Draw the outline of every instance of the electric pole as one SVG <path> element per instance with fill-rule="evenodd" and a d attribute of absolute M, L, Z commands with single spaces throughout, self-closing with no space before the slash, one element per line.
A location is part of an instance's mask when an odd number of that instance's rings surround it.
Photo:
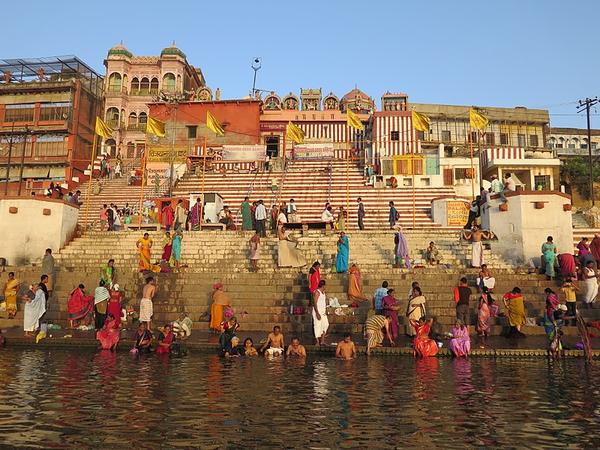
<path fill-rule="evenodd" d="M 578 111 L 578 114 L 584 110 L 586 111 L 587 121 L 587 131 L 588 143 L 587 143 L 589 162 L 589 186 L 592 206 L 595 206 L 594 184 L 593 173 L 593 158 L 592 149 L 591 134 L 590 111 L 592 106 L 596 105 L 599 101 L 598 96 L 593 98 L 587 98 L 584 100 L 579 100 Z"/>

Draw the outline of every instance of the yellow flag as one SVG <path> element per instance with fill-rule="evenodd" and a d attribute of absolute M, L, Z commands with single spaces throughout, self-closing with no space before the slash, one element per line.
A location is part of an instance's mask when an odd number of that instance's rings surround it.
<path fill-rule="evenodd" d="M 216 134 L 222 136 L 226 133 L 225 132 L 222 126 L 218 120 L 208 111 L 207 110 L 206 123 L 207 127 L 211 130 Z"/>
<path fill-rule="evenodd" d="M 488 118 L 483 115 L 472 108 L 469 111 L 470 124 L 471 128 L 482 130 L 486 128 L 489 122 Z"/>
<path fill-rule="evenodd" d="M 417 130 L 424 132 L 429 132 L 430 128 L 430 122 L 431 124 L 430 118 L 416 111 L 411 111 L 413 127 Z"/>
<path fill-rule="evenodd" d="M 303 130 L 299 127 L 290 121 L 288 122 L 286 134 L 288 139 L 292 140 L 293 142 L 297 144 L 301 144 L 304 142 L 304 138 L 305 136 Z"/>
<path fill-rule="evenodd" d="M 148 115 L 148 119 L 146 129 L 146 133 L 152 134 L 158 137 L 165 137 L 166 135 L 165 127 L 165 123 L 154 118 Z"/>
<path fill-rule="evenodd" d="M 101 119 L 98 117 L 96 117 L 95 130 L 95 134 L 96 134 L 106 139 L 112 137 L 113 130 Z"/>
<path fill-rule="evenodd" d="M 355 113 L 349 109 L 346 110 L 347 118 L 347 125 L 352 128 L 359 130 L 363 130 L 365 129 L 364 124 L 363 124 Z"/>

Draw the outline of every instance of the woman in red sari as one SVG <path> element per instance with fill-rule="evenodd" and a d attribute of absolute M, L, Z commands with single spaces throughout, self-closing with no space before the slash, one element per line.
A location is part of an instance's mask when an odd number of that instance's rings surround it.
<path fill-rule="evenodd" d="M 426 320 L 422 318 L 417 321 L 411 321 L 411 323 L 415 329 L 416 333 L 413 344 L 415 357 L 419 356 L 422 357 L 434 356 L 438 353 L 438 348 L 437 344 L 434 340 L 429 338 L 429 333 L 434 319 L 430 319 Z"/>
<path fill-rule="evenodd" d="M 96 339 L 100 342 L 102 350 L 115 350 L 120 338 L 120 319 L 115 318 L 112 314 L 108 314 L 104 324 L 103 328 L 96 333 Z"/>
<path fill-rule="evenodd" d="M 121 311 L 121 306 L 122 294 L 118 284 L 114 284 L 112 290 L 110 290 L 110 297 L 108 301 L 107 309 L 107 313 L 113 315 L 119 322 L 122 314 Z"/>
<path fill-rule="evenodd" d="M 167 323 L 164 327 L 158 338 L 158 346 L 156 350 L 156 354 L 166 354 L 170 353 L 170 349 L 175 340 L 175 336 L 171 329 L 171 325 Z"/>
<path fill-rule="evenodd" d="M 318 288 L 319 283 L 321 279 L 320 268 L 320 261 L 315 261 L 311 267 L 309 271 L 309 290 L 311 294 Z"/>
<path fill-rule="evenodd" d="M 78 326 L 81 322 L 88 326 L 91 322 L 94 306 L 94 297 L 85 295 L 84 291 L 85 287 L 83 284 L 79 284 L 79 286 L 70 293 L 67 304 L 68 314 L 70 325 L 70 329 L 74 327 L 76 321 Z"/>

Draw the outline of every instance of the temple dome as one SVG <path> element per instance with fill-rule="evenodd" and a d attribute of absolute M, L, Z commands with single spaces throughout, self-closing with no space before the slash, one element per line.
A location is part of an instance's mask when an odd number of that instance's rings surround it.
<path fill-rule="evenodd" d="M 123 45 L 123 42 L 120 42 L 120 43 L 108 50 L 108 56 L 125 56 L 129 58 L 133 57 L 132 53 Z"/>
<path fill-rule="evenodd" d="M 166 56 L 178 56 L 184 59 L 186 59 L 186 55 L 175 45 L 175 41 L 174 43 L 170 46 L 162 50 L 160 55 L 161 57 Z"/>
<path fill-rule="evenodd" d="M 354 88 L 349 92 L 342 97 L 342 101 L 353 101 L 357 99 L 358 98 L 367 101 L 372 101 L 372 99 L 365 93 L 359 89 L 358 88 Z"/>

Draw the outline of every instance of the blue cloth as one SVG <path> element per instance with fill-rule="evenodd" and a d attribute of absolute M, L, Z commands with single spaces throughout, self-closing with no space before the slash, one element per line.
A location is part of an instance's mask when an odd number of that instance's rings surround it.
<path fill-rule="evenodd" d="M 175 234 L 175 235 L 172 242 L 172 255 L 175 260 L 178 261 L 181 259 L 181 237 L 179 234 Z"/>
<path fill-rule="evenodd" d="M 343 236 L 340 243 L 339 241 L 337 247 L 338 250 L 336 258 L 336 269 L 337 273 L 343 273 L 347 272 L 348 268 L 349 260 L 349 240 L 347 236 Z"/>
<path fill-rule="evenodd" d="M 397 219 L 397 209 L 394 207 L 390 207 L 389 213 L 389 217 L 388 219 L 390 224 L 395 224 Z"/>
<path fill-rule="evenodd" d="M 552 244 L 544 243 L 542 246 L 542 252 L 545 264 L 545 275 L 550 277 L 554 277 L 555 275 L 556 251 L 556 245 Z"/>
<path fill-rule="evenodd" d="M 380 287 L 375 290 L 374 296 L 374 300 L 375 310 L 382 310 L 383 308 L 383 299 L 387 294 L 388 289 L 386 288 Z"/>

